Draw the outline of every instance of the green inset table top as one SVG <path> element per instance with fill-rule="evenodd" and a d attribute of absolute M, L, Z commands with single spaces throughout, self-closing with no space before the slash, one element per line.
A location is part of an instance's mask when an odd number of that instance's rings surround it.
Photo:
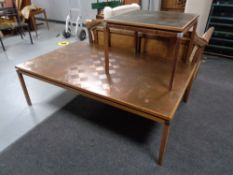
<path fill-rule="evenodd" d="M 120 15 L 112 17 L 106 20 L 109 23 L 126 25 L 130 25 L 134 26 L 151 28 L 165 30 L 169 30 L 173 31 L 182 32 L 192 24 L 198 17 L 199 16 L 195 14 L 185 13 L 176 12 L 160 11 L 156 11 L 141 10 L 137 11 L 134 11 Z"/>

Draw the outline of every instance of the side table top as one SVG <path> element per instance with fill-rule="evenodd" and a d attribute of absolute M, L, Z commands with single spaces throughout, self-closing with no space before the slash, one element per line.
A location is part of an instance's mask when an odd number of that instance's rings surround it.
<path fill-rule="evenodd" d="M 106 20 L 107 22 L 116 24 L 129 25 L 141 27 L 145 27 L 154 29 L 167 30 L 171 31 L 182 32 L 187 28 L 195 21 L 197 20 L 198 16 L 198 15 L 187 13 L 176 12 L 164 11 L 156 11 L 140 10 L 138 11 L 134 11 L 120 15 L 112 17 Z"/>

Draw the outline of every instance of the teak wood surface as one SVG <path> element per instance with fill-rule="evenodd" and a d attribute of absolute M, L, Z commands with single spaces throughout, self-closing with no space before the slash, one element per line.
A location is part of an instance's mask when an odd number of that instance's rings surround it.
<path fill-rule="evenodd" d="M 158 164 L 162 164 L 170 127 L 170 123 L 179 105 L 191 83 L 195 72 L 195 64 L 186 65 L 182 62 L 177 62 L 177 70 L 175 79 L 176 83 L 170 92 L 167 88 L 167 81 L 170 77 L 169 70 L 173 62 L 172 60 L 158 57 L 153 57 L 141 54 L 136 56 L 127 49 L 123 49 L 111 48 L 111 55 L 109 67 L 109 74 L 106 74 L 104 68 L 104 48 L 97 46 L 92 46 L 86 43 L 75 43 L 21 64 L 17 65 L 16 68 L 22 88 L 28 104 L 31 105 L 31 100 L 24 81 L 23 74 L 75 92 L 93 99 L 133 113 L 163 124 L 164 126 L 160 148 Z"/>
<path fill-rule="evenodd" d="M 134 11 L 126 13 L 106 19 L 107 22 L 111 24 L 116 24 L 129 25 L 139 27 L 154 29 L 155 29 L 178 32 L 183 32 L 188 28 L 190 28 L 190 25 L 197 20 L 198 16 L 198 15 L 187 13 L 176 12 L 164 11 L 155 11 L 141 10 L 137 10 L 139 11 Z"/>
<path fill-rule="evenodd" d="M 173 45 L 171 46 L 171 50 L 173 59 L 173 63 L 171 67 L 171 73 L 169 81 L 169 90 L 172 90 L 174 83 L 177 67 L 178 57 L 178 53 L 181 40 L 185 33 L 192 29 L 192 35 L 191 39 L 189 43 L 189 47 L 186 58 L 190 56 L 192 50 L 193 44 L 194 35 L 196 31 L 196 28 L 198 20 L 198 15 L 192 14 L 175 12 L 161 11 L 156 11 L 139 10 L 112 17 L 108 19 L 106 21 L 105 19 L 106 25 L 104 37 L 105 39 L 104 45 L 105 49 L 105 70 L 106 74 L 109 74 L 109 48 L 110 28 L 115 28 L 125 30 L 131 30 L 136 32 L 140 32 L 144 34 L 155 35 L 168 38 L 172 41 Z M 138 49 L 141 46 L 137 46 Z"/>

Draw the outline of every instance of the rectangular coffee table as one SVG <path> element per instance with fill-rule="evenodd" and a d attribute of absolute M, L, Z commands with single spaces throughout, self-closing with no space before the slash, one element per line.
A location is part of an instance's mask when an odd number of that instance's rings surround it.
<path fill-rule="evenodd" d="M 61 48 L 49 53 L 16 66 L 16 68 L 22 88 L 28 104 L 31 105 L 31 101 L 27 90 L 23 76 L 25 75 L 33 78 L 38 79 L 63 88 L 93 99 L 130 112 L 134 113 L 138 115 L 160 123 L 164 125 L 163 133 L 160 147 L 159 164 L 162 164 L 170 126 L 171 122 L 180 102 L 188 95 L 194 74 L 195 70 L 195 65 L 187 65 L 177 62 L 177 70 L 176 83 L 171 91 L 167 90 L 166 81 L 170 78 L 168 70 L 173 60 L 161 58 L 154 58 L 144 55 L 135 57 L 126 50 L 120 50 L 112 48 L 110 61 L 109 74 L 105 74 L 104 61 L 104 49 L 97 46 L 91 46 L 86 43 L 79 44 L 75 43 L 68 46 Z"/>

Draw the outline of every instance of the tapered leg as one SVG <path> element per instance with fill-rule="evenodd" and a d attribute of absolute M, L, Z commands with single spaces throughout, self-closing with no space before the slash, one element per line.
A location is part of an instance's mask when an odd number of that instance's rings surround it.
<path fill-rule="evenodd" d="M 105 58 L 105 70 L 106 74 L 109 74 L 109 29 L 107 25 L 106 26 L 106 27 L 104 31 L 104 44 Z"/>
<path fill-rule="evenodd" d="M 22 22 L 19 22 L 17 27 L 16 28 L 17 32 L 20 34 L 21 38 L 22 40 L 25 35 L 24 30 L 24 26 L 20 23 Z"/>
<path fill-rule="evenodd" d="M 91 29 L 86 30 L 88 31 L 88 36 L 90 45 L 91 44 L 93 44 L 93 38 L 92 34 Z"/>
<path fill-rule="evenodd" d="M 0 36 L 0 41 L 4 52 L 6 50 L 1 37 Z"/>
<path fill-rule="evenodd" d="M 188 100 L 191 89 L 192 88 L 192 83 L 193 83 L 194 77 L 191 79 L 187 88 L 185 92 L 183 99 L 184 102 L 187 102 Z M 195 76 L 195 75 L 194 75 Z"/>
<path fill-rule="evenodd" d="M 196 67 L 194 75 L 194 79 L 196 79 L 198 74 L 199 70 L 202 60 L 202 56 L 201 57 L 199 56 L 200 57 L 196 60 L 195 61 L 194 63 L 196 63 Z M 204 49 L 202 49 L 199 53 L 200 55 L 203 55 Z"/>
<path fill-rule="evenodd" d="M 201 63 L 201 62 L 200 60 L 197 64 L 197 65 L 194 75 L 194 79 L 197 79 L 197 77 Z"/>
<path fill-rule="evenodd" d="M 45 9 L 44 8 L 43 12 L 46 24 L 48 30 L 49 30 L 49 26 L 47 16 Z"/>
<path fill-rule="evenodd" d="M 98 44 L 99 42 L 99 38 L 97 29 L 93 29 L 94 43 L 94 44 Z"/>
<path fill-rule="evenodd" d="M 174 83 L 175 76 L 177 65 L 178 60 L 178 56 L 180 41 L 180 37 L 178 37 L 174 40 L 173 55 L 174 55 L 173 59 L 174 59 L 172 67 L 172 73 L 170 79 L 169 86 L 169 90 L 172 90 Z"/>
<path fill-rule="evenodd" d="M 111 33 L 109 28 L 107 28 L 108 32 L 108 44 L 110 48 L 111 46 Z"/>
<path fill-rule="evenodd" d="M 138 36 L 138 40 L 137 43 L 138 41 L 137 46 L 137 51 L 139 55 L 141 52 L 141 43 L 142 39 L 143 35 L 142 37 L 143 34 L 141 32 Z"/>
<path fill-rule="evenodd" d="M 169 132 L 170 128 L 170 124 L 167 122 L 164 123 L 163 134 L 161 142 L 160 149 L 158 164 L 161 165 L 162 165 L 162 164 L 164 157 L 165 152 L 168 139 Z"/>
<path fill-rule="evenodd" d="M 22 89 L 25 97 L 28 105 L 31 106 L 32 105 L 30 97 L 27 89 L 25 83 L 22 73 L 20 73 L 17 69 L 16 71 L 18 75 L 18 79 L 19 78 Z"/>
<path fill-rule="evenodd" d="M 27 27 L 28 29 L 29 36 L 30 38 L 31 44 L 33 44 L 33 40 L 31 34 L 29 23 Z"/>
<path fill-rule="evenodd" d="M 143 41 L 142 48 L 141 52 L 144 53 L 146 52 L 146 50 L 148 43 L 148 39 L 146 39 L 142 34 L 143 37 Z M 142 39 L 142 38 L 141 37 L 141 39 Z"/>
<path fill-rule="evenodd" d="M 135 50 L 135 54 L 138 54 L 138 32 L 134 32 L 134 44 Z"/>
<path fill-rule="evenodd" d="M 21 28 L 22 27 L 16 28 L 17 32 L 17 33 L 21 34 L 20 35 L 21 39 L 23 39 L 23 34 Z"/>
<path fill-rule="evenodd" d="M 35 16 L 31 16 L 30 18 L 32 25 L 32 29 L 33 27 L 36 34 L 37 39 L 38 38 L 37 27 Z"/>
<path fill-rule="evenodd" d="M 197 23 L 195 23 L 193 27 L 192 33 L 191 36 L 189 45 L 188 50 L 186 54 L 185 60 L 183 60 L 187 63 L 189 60 L 191 53 L 193 49 L 194 39 L 196 33 Z"/>

